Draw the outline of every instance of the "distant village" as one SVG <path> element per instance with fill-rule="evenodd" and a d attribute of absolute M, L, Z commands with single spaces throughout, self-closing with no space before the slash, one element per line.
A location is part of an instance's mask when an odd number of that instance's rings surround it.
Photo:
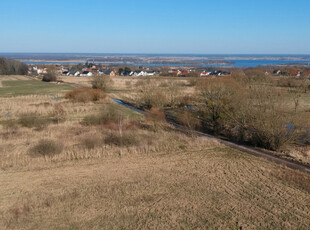
<path fill-rule="evenodd" d="M 141 66 L 136 68 L 132 66 L 131 67 L 125 66 L 126 67 L 116 66 L 107 66 L 100 64 L 90 63 L 86 62 L 84 65 L 80 64 L 76 65 L 56 65 L 57 74 L 64 76 L 86 77 L 90 77 L 99 75 L 114 76 L 129 76 L 136 77 L 159 76 L 169 76 L 192 77 L 204 77 L 211 76 L 216 77 L 223 76 L 227 76 L 231 75 L 232 71 L 222 70 L 210 70 L 199 68 L 179 68 L 181 69 L 166 67 L 143 67 Z M 310 70 L 304 70 L 304 71 L 292 68 L 288 69 L 278 69 L 266 71 L 266 74 L 272 74 L 276 76 L 292 76 L 297 77 L 306 76 L 310 76 Z M 40 75 L 44 74 L 48 72 L 48 67 L 45 65 L 28 65 L 28 73 L 31 75 Z M 130 68 L 135 68 L 133 70 Z"/>

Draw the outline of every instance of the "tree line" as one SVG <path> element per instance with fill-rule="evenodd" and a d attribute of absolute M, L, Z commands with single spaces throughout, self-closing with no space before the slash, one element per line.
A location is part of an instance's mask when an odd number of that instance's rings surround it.
<path fill-rule="evenodd" d="M 12 59 L 0 58 L 0 75 L 26 75 L 28 72 L 28 66 L 24 63 Z"/>

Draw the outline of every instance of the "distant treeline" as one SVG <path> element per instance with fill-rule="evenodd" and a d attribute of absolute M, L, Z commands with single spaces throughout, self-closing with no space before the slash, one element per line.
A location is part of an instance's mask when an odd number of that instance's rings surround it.
<path fill-rule="evenodd" d="M 28 67 L 27 65 L 23 63 L 12 59 L 0 58 L 0 75 L 26 75 L 28 72 Z"/>

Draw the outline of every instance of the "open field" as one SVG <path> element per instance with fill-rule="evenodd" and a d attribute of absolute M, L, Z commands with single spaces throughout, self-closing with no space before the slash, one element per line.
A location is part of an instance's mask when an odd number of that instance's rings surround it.
<path fill-rule="evenodd" d="M 261 229 L 307 229 L 310 224 L 310 176 L 231 149 L 214 141 L 181 133 L 165 123 L 149 120 L 134 112 L 113 103 L 110 97 L 134 97 L 137 90 L 135 86 L 140 79 L 134 79 L 135 83 L 128 87 L 130 79 L 115 78 L 113 89 L 107 98 L 94 102 L 74 102 L 63 98 L 64 90 L 57 93 L 57 100 L 50 93 L 51 88 L 45 87 L 38 95 L 20 95 L 16 90 L 11 98 L 0 97 L 0 188 L 0 229 L 196 229 Z M 54 120 L 39 127 L 25 127 L 21 121 L 25 114 L 36 114 L 37 118 L 48 117 Z M 51 140 L 62 148 L 59 152 L 49 155 L 41 155 L 37 151 L 41 140 Z M 105 111 L 111 112 L 111 123 L 85 125 L 85 117 L 97 115 Z M 194 88 L 182 79 L 181 86 L 187 93 Z M 119 143 L 117 138 L 120 134 L 127 138 Z M 165 88 L 167 83 L 162 81 L 160 87 Z M 18 89 L 23 90 L 22 80 Z M 122 120 L 114 118 L 122 114 Z M 3 116 L 9 112 L 11 116 Z"/>
<path fill-rule="evenodd" d="M 8 97 L 22 95 L 45 94 L 43 95 L 50 94 L 58 94 L 68 90 L 70 90 L 73 88 L 69 85 L 52 83 L 53 84 L 48 84 L 48 83 L 37 80 L 30 79 L 25 77 L 20 77 L 16 76 L 18 77 L 1 77 L 1 84 L 0 93 L 0 97 Z"/>

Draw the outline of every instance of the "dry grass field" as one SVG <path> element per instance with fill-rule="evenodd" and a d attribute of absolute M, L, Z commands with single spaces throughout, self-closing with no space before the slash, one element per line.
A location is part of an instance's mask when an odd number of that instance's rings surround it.
<path fill-rule="evenodd" d="M 115 78 L 113 88 L 107 98 L 94 102 L 74 102 L 63 97 L 66 90 L 61 91 L 56 95 L 29 94 L 10 97 L 0 97 L 0 229 L 310 229 L 310 176 L 228 148 L 214 141 L 185 134 L 160 121 L 147 120 L 140 115 L 114 104 L 110 97 L 134 97 L 134 90 L 130 90 L 128 79 Z M 106 111 L 110 112 L 109 118 L 111 122 L 96 124 L 96 117 Z M 38 120 L 47 119 L 45 123 L 38 124 L 24 114 L 35 114 Z M 79 79 L 79 83 L 87 84 L 87 79 Z M 130 85 L 135 86 L 139 80 L 134 79 Z M 25 122 L 33 122 L 33 126 L 25 126 Z M 114 118 L 121 113 L 122 120 Z"/>

